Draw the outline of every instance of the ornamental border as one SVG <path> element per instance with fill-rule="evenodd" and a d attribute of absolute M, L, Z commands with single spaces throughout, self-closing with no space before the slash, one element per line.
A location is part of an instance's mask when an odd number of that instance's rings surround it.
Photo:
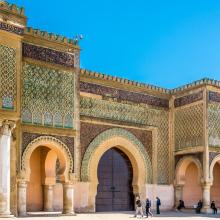
<path fill-rule="evenodd" d="M 146 173 L 147 181 L 148 183 L 152 183 L 152 165 L 149 156 L 146 151 L 143 144 L 131 133 L 128 131 L 121 128 L 113 128 L 105 131 L 99 134 L 89 145 L 85 153 L 82 161 L 81 174 L 81 181 L 84 182 L 88 182 L 89 180 L 89 174 L 91 157 L 94 152 L 101 143 L 106 140 L 113 137 L 123 137 L 133 143 L 136 148 L 139 152 L 144 161 Z"/>
<path fill-rule="evenodd" d="M 32 147 L 36 142 L 45 141 L 49 141 L 49 142 L 58 144 L 61 148 L 62 149 L 66 152 L 69 159 L 69 163 L 70 165 L 69 169 L 69 173 L 72 173 L 73 169 L 73 161 L 71 153 L 68 147 L 63 142 L 56 138 L 51 136 L 41 136 L 39 137 L 38 137 L 33 140 L 28 144 L 23 153 L 22 156 L 21 160 L 22 170 L 25 170 L 25 159 L 28 153 Z"/>
<path fill-rule="evenodd" d="M 13 25 L 8 24 L 3 22 L 0 22 L 0 30 L 2 30 L 13 33 L 19 35 L 23 35 L 24 33 L 24 29 L 22 28 L 17 27 Z"/>

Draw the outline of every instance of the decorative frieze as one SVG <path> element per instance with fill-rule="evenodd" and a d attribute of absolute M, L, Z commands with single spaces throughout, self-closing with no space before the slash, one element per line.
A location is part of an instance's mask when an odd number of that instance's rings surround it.
<path fill-rule="evenodd" d="M 2 22 L 0 22 L 0 30 L 2 30 L 13 33 L 19 35 L 23 35 L 24 33 L 24 29 L 13 25 Z"/>
<path fill-rule="evenodd" d="M 51 49 L 34 45 L 25 43 L 23 43 L 22 46 L 22 53 L 24 57 L 26 57 L 38 60 L 55 64 L 63 65 L 64 66 L 73 68 L 75 67 L 74 62 L 74 58 L 75 60 L 74 54 L 65 52 L 58 51 Z"/>
<path fill-rule="evenodd" d="M 113 102 L 110 101 L 93 99 L 85 97 L 81 97 L 80 104 L 81 108 L 80 109 L 80 114 L 84 116 L 94 117 L 119 121 L 129 122 L 137 124 L 153 125 L 155 120 L 157 120 L 157 117 L 160 117 L 161 112 L 160 110 L 145 108 L 147 107 L 133 105 L 129 104 Z"/>
<path fill-rule="evenodd" d="M 211 91 L 208 91 L 208 97 L 209 101 L 220 102 L 220 93 L 215 92 Z"/>
<path fill-rule="evenodd" d="M 203 92 L 201 91 L 196 93 L 195 93 L 181 97 L 174 100 L 174 107 L 178 107 L 186 105 L 197 101 L 202 100 L 203 96 Z"/>
<path fill-rule="evenodd" d="M 95 94 L 105 96 L 117 99 L 117 101 L 128 101 L 139 104 L 140 103 L 142 103 L 150 105 L 159 107 L 168 108 L 169 104 L 169 101 L 166 99 L 164 99 L 157 97 L 141 93 L 130 92 L 128 91 L 117 89 L 112 88 L 96 84 L 84 82 L 80 82 L 80 91 Z"/>

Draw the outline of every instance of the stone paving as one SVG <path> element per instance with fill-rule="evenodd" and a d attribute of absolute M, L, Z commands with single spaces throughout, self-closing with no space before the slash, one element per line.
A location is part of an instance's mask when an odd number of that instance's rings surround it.
<path fill-rule="evenodd" d="M 106 213 L 82 214 L 78 214 L 75 216 L 47 216 L 49 217 L 43 216 L 27 217 L 23 218 L 19 218 L 19 219 L 30 220 L 35 220 L 39 219 L 44 220 L 52 220 L 50 219 L 57 220 L 130 220 L 141 219 L 140 217 L 136 218 L 133 217 L 133 212 L 124 212 L 120 213 L 116 212 L 112 212 L 110 213 Z M 215 219 L 220 218 L 220 213 L 216 215 L 210 214 L 196 214 L 192 212 L 188 213 L 178 212 L 162 212 L 162 214 L 160 215 L 154 215 L 153 219 L 158 220 L 156 219 L 167 220 L 176 220 L 176 219 L 180 220 L 193 219 L 198 220 Z M 148 218 L 151 219 L 151 218 L 152 217 Z M 142 218 L 145 219 L 147 218 Z"/>

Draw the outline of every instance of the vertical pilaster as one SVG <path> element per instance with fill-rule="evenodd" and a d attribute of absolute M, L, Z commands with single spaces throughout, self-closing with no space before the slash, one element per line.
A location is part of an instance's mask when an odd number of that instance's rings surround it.
<path fill-rule="evenodd" d="M 203 104 L 204 102 L 203 111 L 203 129 L 204 127 L 203 134 L 204 145 L 203 158 L 203 212 L 209 212 L 210 206 L 210 188 L 211 182 L 210 184 L 209 165 L 209 154 L 208 135 L 208 109 L 207 91 L 206 86 L 203 91 Z"/>
<path fill-rule="evenodd" d="M 153 184 L 157 184 L 158 177 L 157 174 L 157 146 L 158 136 L 158 132 L 156 128 L 155 127 L 152 131 L 152 144 L 153 150 L 152 159 L 153 173 L 152 171 L 153 177 L 152 182 Z"/>
<path fill-rule="evenodd" d="M 203 187 L 202 185 L 203 193 L 203 206 L 202 211 L 206 213 L 210 213 L 211 212 L 210 205 L 210 191 L 211 183 L 209 182 L 204 182 Z"/>
<path fill-rule="evenodd" d="M 79 79 L 80 69 L 78 68 L 76 69 L 75 80 L 75 102 L 74 109 L 75 107 L 74 113 L 75 111 L 74 119 L 75 123 L 76 135 L 74 139 L 74 160 L 74 172 L 76 176 L 75 176 L 77 181 L 80 181 L 80 177 L 81 161 L 81 155 L 80 138 L 80 84 Z"/>
<path fill-rule="evenodd" d="M 169 102 L 169 163 L 170 167 L 169 168 L 169 181 L 172 185 L 175 178 L 175 164 L 174 162 L 175 158 L 174 153 L 175 149 L 174 136 L 174 96 L 172 96 Z"/>
<path fill-rule="evenodd" d="M 11 132 L 14 127 L 15 127 L 15 123 L 13 122 L 5 121 L 1 121 L 0 124 L 0 217 L 7 217 L 11 215 L 10 208 L 10 160 L 10 156 L 11 136 Z"/>
<path fill-rule="evenodd" d="M 178 184 L 177 186 L 176 184 L 174 190 L 175 188 L 175 207 L 177 207 L 179 203 L 180 202 L 178 201 L 183 199 L 183 185 Z"/>

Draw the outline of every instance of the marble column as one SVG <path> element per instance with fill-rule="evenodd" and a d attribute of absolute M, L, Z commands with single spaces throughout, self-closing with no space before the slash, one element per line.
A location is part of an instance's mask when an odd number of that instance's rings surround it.
<path fill-rule="evenodd" d="M 202 187 L 203 191 L 203 199 L 202 197 L 203 205 L 202 212 L 206 213 L 210 213 L 211 212 L 210 205 L 210 193 L 211 183 L 209 182 L 205 182 L 207 183 L 204 183 Z"/>
<path fill-rule="evenodd" d="M 49 211 L 47 212 L 53 211 L 53 185 L 44 185 L 44 211 Z"/>
<path fill-rule="evenodd" d="M 179 199 L 180 200 L 184 199 L 182 198 L 183 194 L 183 185 L 178 185 L 180 184 L 176 185 L 175 186 L 175 207 L 177 207 L 179 203 Z"/>
<path fill-rule="evenodd" d="M 17 197 L 18 201 L 17 200 L 18 208 L 18 215 L 21 216 L 26 216 L 27 214 L 27 182 L 24 180 L 19 180 L 18 185 L 18 190 L 17 194 L 18 193 Z"/>
<path fill-rule="evenodd" d="M 10 207 L 10 155 L 11 135 L 12 129 L 15 128 L 15 123 L 14 123 L 10 121 L 0 121 L 0 218 L 2 217 L 6 217 L 11 216 Z"/>
<path fill-rule="evenodd" d="M 74 188 L 73 184 L 69 183 L 64 183 L 63 186 L 63 214 L 72 215 L 76 214 L 74 212 Z"/>

